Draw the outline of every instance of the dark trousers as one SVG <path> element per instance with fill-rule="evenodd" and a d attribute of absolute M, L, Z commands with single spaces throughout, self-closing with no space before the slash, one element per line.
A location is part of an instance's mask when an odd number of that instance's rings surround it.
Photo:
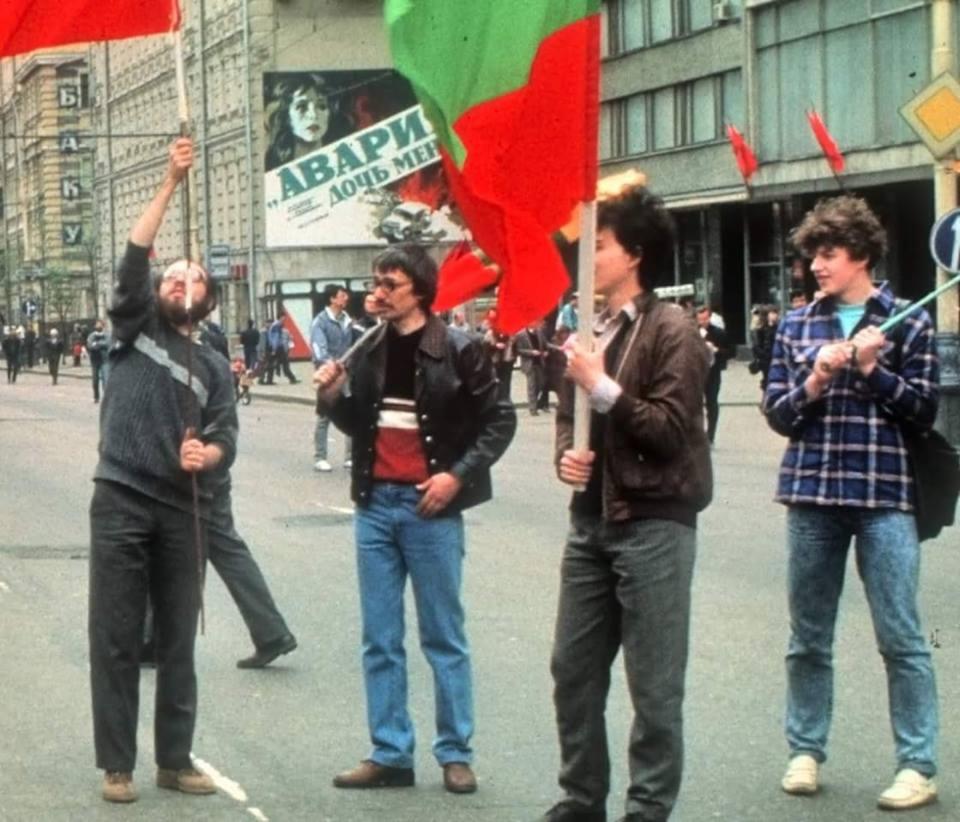
<path fill-rule="evenodd" d="M 94 401 L 100 401 L 101 381 L 103 383 L 104 363 L 95 361 L 91 357 L 91 370 Z"/>
<path fill-rule="evenodd" d="M 234 601 L 248 629 L 255 647 L 260 648 L 289 634 L 288 626 L 279 612 L 261 571 L 244 540 L 235 529 L 232 515 L 230 495 L 226 493 L 225 500 L 219 499 L 215 502 L 216 511 L 208 530 L 208 559 L 220 576 Z"/>
<path fill-rule="evenodd" d="M 644 822 L 662 822 L 668 818 L 680 789 L 683 760 L 682 709 L 689 632 L 690 590 L 695 554 L 696 529 L 669 520 L 638 520 L 619 524 L 605 523 L 600 517 L 574 516 L 562 562 L 560 596 L 551 669 L 555 683 L 554 698 L 561 750 L 560 785 L 570 800 L 590 810 L 604 809 L 610 783 L 610 763 L 605 723 L 605 709 L 613 661 L 621 647 L 634 714 L 628 749 L 630 779 L 625 812 L 638 814 Z"/>
<path fill-rule="evenodd" d="M 19 372 L 19 360 L 15 357 L 9 357 L 7 360 L 7 379 L 8 383 L 15 383 Z"/>
<path fill-rule="evenodd" d="M 244 358 L 245 368 L 248 370 L 252 370 L 255 368 L 257 359 L 257 346 L 244 346 Z"/>
<path fill-rule="evenodd" d="M 545 371 L 542 365 L 538 364 L 530 364 L 526 372 L 528 408 L 531 413 L 537 412 L 540 407 L 541 392 L 544 386 Z"/>
<path fill-rule="evenodd" d="M 57 383 L 60 364 L 60 356 L 54 354 L 49 358 L 48 363 L 49 372 L 52 379 L 52 384 L 56 385 Z"/>
<path fill-rule="evenodd" d="M 157 669 L 154 723 L 156 763 L 161 768 L 178 769 L 192 766 L 190 758 L 196 717 L 197 693 L 194 654 L 199 609 L 197 557 L 191 515 L 118 484 L 98 480 L 90 507 L 91 537 L 89 600 L 89 635 L 94 734 L 97 767 L 104 770 L 131 772 L 135 766 L 139 699 L 140 653 L 148 591 L 155 608 Z"/>
<path fill-rule="evenodd" d="M 704 394 L 707 417 L 707 433 L 710 443 L 714 443 L 719 417 L 719 394 L 721 386 L 721 380 L 722 372 L 718 369 L 712 367 L 708 373 Z"/>
<path fill-rule="evenodd" d="M 511 397 L 511 387 L 514 363 L 511 361 L 498 363 L 495 367 L 498 384 L 498 399 L 505 401 L 510 401 Z"/>
<path fill-rule="evenodd" d="M 290 368 L 288 352 L 284 349 L 278 349 L 274 354 L 274 370 L 278 376 L 281 372 L 288 379 L 290 383 L 294 383 L 298 381 Z"/>
<path fill-rule="evenodd" d="M 247 627 L 254 645 L 258 649 L 290 634 L 289 629 L 277 607 L 260 569 L 249 548 L 234 526 L 230 494 L 228 492 L 216 500 L 212 519 L 207 532 L 207 557 L 221 578 L 234 601 Z M 155 644 L 152 615 L 152 608 L 148 608 L 148 614 L 144 632 L 144 645 L 151 647 Z"/>

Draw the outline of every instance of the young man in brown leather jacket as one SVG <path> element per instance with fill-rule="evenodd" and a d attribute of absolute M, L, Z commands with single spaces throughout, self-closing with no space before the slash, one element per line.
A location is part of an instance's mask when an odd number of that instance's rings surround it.
<path fill-rule="evenodd" d="M 561 587 L 552 664 L 554 697 L 561 749 L 559 783 L 566 796 L 543 817 L 544 822 L 605 822 L 610 777 L 604 714 L 612 663 L 621 647 L 635 714 L 628 750 L 630 779 L 623 822 L 664 822 L 670 814 L 679 791 L 682 769 L 682 706 L 689 631 L 690 591 L 695 552 L 697 514 L 710 502 L 712 483 L 708 441 L 703 426 L 702 398 L 708 366 L 707 353 L 695 326 L 679 308 L 658 301 L 652 290 L 657 275 L 673 264 L 673 223 L 661 200 L 638 186 L 599 206 L 595 288 L 608 302 L 597 323 L 594 353 L 576 344 L 568 353 L 567 378 L 588 393 L 592 412 L 589 450 L 573 450 L 572 387 L 568 382 L 557 416 L 557 467 L 560 480 L 585 489 L 573 494 L 570 530 L 561 567 Z"/>

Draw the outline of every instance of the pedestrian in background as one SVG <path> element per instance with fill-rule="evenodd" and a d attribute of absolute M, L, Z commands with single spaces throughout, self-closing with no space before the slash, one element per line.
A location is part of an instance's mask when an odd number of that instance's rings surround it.
<path fill-rule="evenodd" d="M 26 363 L 26 367 L 32 369 L 35 363 L 38 359 L 37 342 L 38 337 L 37 332 L 32 322 L 28 322 L 23 334 L 23 353 Z"/>
<path fill-rule="evenodd" d="M 45 342 L 45 352 L 47 359 L 49 371 L 53 385 L 57 385 L 60 365 L 63 357 L 64 349 L 64 342 L 60 337 L 58 329 L 54 328 L 51 329 Z"/>
<path fill-rule="evenodd" d="M 243 350 L 245 370 L 254 370 L 257 362 L 257 353 L 260 340 L 260 332 L 256 328 L 254 320 L 252 318 L 248 320 L 247 328 L 240 333 L 240 340 Z"/>
<path fill-rule="evenodd" d="M 289 331 L 285 328 L 282 315 L 271 324 L 268 334 L 268 345 L 270 349 L 272 361 L 272 369 L 269 384 L 273 384 L 273 375 L 282 373 L 288 380 L 291 385 L 300 382 L 290 370 L 289 357 L 289 351 L 292 346 L 292 339 Z"/>
<path fill-rule="evenodd" d="M 376 296 L 372 293 L 366 293 L 363 299 L 361 315 L 352 323 L 352 343 L 360 339 L 366 331 L 380 324 L 380 320 L 377 314 Z"/>
<path fill-rule="evenodd" d="M 273 323 L 269 320 L 265 320 L 263 328 L 260 333 L 260 339 L 258 345 L 258 384 L 263 385 L 273 385 L 274 361 L 270 339 L 270 329 Z"/>
<path fill-rule="evenodd" d="M 887 234 L 864 200 L 847 195 L 819 201 L 792 233 L 792 244 L 808 259 L 822 295 L 813 304 L 790 312 L 777 331 L 763 409 L 773 430 L 790 438 L 780 469 L 776 500 L 787 506 L 789 644 L 786 659 L 787 687 L 786 736 L 790 759 L 781 786 L 792 795 L 814 794 L 819 788 L 819 768 L 826 760 L 833 702 L 833 637 L 850 545 L 854 545 L 858 571 L 870 606 L 875 638 L 885 666 L 896 764 L 893 782 L 878 798 L 879 807 L 895 811 L 920 807 L 936 799 L 938 711 L 934 672 L 918 609 L 920 553 L 915 517 L 914 485 L 904 431 L 930 429 L 938 413 L 938 365 L 933 326 L 927 311 L 914 310 L 888 338 L 877 328 L 899 309 L 888 284 L 873 285 L 872 272 L 886 251 Z"/>
<path fill-rule="evenodd" d="M 779 322 L 779 311 L 774 305 L 761 309 L 762 325 L 756 329 L 753 348 L 753 358 L 749 370 L 754 374 L 759 373 L 761 377 L 760 387 L 761 391 L 765 391 L 773 352 L 773 348 Z"/>
<path fill-rule="evenodd" d="M 94 402 L 99 403 L 102 390 L 105 386 L 109 370 L 108 357 L 110 346 L 110 339 L 104 328 L 103 320 L 97 319 L 94 324 L 94 330 L 87 336 L 86 347 L 90 363 Z"/>
<path fill-rule="evenodd" d="M 725 332 L 722 328 L 711 322 L 712 312 L 709 306 L 701 305 L 696 310 L 696 319 L 701 337 L 708 351 L 710 364 L 704 389 L 707 423 L 707 434 L 710 445 L 714 444 L 719 418 L 719 397 L 723 371 L 727 368 L 727 364 L 733 353 Z"/>
<path fill-rule="evenodd" d="M 330 360 L 335 360 L 342 356 L 353 342 L 352 321 L 346 310 L 350 294 L 344 286 L 327 286 L 324 293 L 325 307 L 313 319 L 310 333 L 312 361 L 316 369 Z M 322 472 L 328 472 L 333 469 L 328 460 L 329 418 L 318 403 L 316 410 L 314 437 L 314 470 Z M 344 449 L 345 456 L 344 467 L 350 468 L 350 443 L 347 437 Z"/>
<path fill-rule="evenodd" d="M 8 384 L 15 384 L 20 370 L 21 341 L 17 333 L 15 328 L 8 326 L 4 328 L 4 336 L 2 344 L 3 351 L 6 362 L 7 376 L 7 380 Z"/>
<path fill-rule="evenodd" d="M 651 285 L 673 266 L 673 222 L 662 200 L 641 186 L 598 204 L 595 289 L 607 302 L 598 318 L 596 351 L 590 353 L 576 342 L 570 347 L 568 377 L 588 394 L 591 411 L 588 450 L 573 450 L 573 386 L 568 382 L 557 413 L 556 462 L 559 479 L 581 489 L 572 494 L 570 528 L 561 564 L 560 593 L 551 667 L 561 760 L 559 781 L 565 797 L 542 817 L 543 822 L 605 822 L 610 766 L 605 717 L 612 665 L 621 649 L 634 714 L 628 745 L 629 775 L 624 822 L 667 821 L 680 789 L 683 764 L 683 700 L 689 636 L 690 592 L 695 555 L 697 515 L 709 502 L 712 490 L 710 455 L 703 424 L 703 389 L 707 368 L 706 351 L 694 325 L 679 307 L 658 300 Z"/>
<path fill-rule="evenodd" d="M 520 367 L 526 378 L 527 388 L 528 408 L 530 415 L 537 416 L 541 408 L 541 394 L 545 383 L 546 363 L 548 353 L 547 342 L 541 322 L 535 322 L 530 324 L 516 335 L 515 342 L 516 353 L 520 358 Z"/>
<path fill-rule="evenodd" d="M 363 639 L 363 668 L 372 751 L 358 766 L 335 776 L 334 785 L 342 789 L 413 786 L 414 731 L 407 704 L 407 674 L 404 645 L 404 589 L 409 574 L 417 608 L 420 645 L 434 673 L 436 734 L 432 752 L 443 770 L 444 789 L 454 793 L 471 793 L 477 789 L 471 742 L 474 727 L 471 666 L 461 594 L 465 544 L 462 511 L 492 497 L 490 468 L 509 446 L 517 423 L 512 405 L 499 399 L 494 371 L 480 341 L 449 327 L 429 310 L 437 289 L 437 266 L 424 248 L 409 243 L 388 248 L 373 261 L 374 291 L 383 325 L 365 338 L 347 368 L 336 360 L 327 361 L 314 375 L 321 404 L 341 431 L 353 438 L 352 498 L 356 506 L 356 537 Z"/>
<path fill-rule="evenodd" d="M 491 327 L 484 333 L 484 342 L 494 367 L 498 382 L 500 398 L 505 401 L 511 401 L 512 376 L 516 360 L 516 352 L 515 339 L 510 335 L 502 333 Z"/>
<path fill-rule="evenodd" d="M 579 323 L 578 302 L 578 292 L 574 292 L 571 296 L 569 301 L 562 307 L 559 313 L 556 324 L 556 331 L 566 330 L 567 336 L 577 332 Z"/>

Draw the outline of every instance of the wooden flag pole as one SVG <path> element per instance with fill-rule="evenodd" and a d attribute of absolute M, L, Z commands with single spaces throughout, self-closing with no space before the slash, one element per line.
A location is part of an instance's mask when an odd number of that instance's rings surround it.
<path fill-rule="evenodd" d="M 183 229 L 184 255 L 188 261 L 200 265 L 199 230 L 194 169 L 192 165 L 188 170 L 183 191 Z M 197 578 L 197 587 L 200 627 L 200 633 L 205 634 L 204 583 L 204 560 L 201 524 L 200 520 L 198 480 L 196 472 L 191 472 L 191 481 Z M 178 103 L 178 116 L 181 136 L 190 137 L 190 119 L 182 41 L 182 25 L 173 32 L 173 41 Z M 193 324 L 191 316 L 192 303 L 191 268 L 188 262 L 186 275 L 185 304 L 188 316 L 188 334 L 190 342 L 187 349 L 188 399 L 192 394 L 193 364 Z M 188 430 L 184 436 L 196 435 Z M 206 288 L 211 288 L 212 284 L 208 279 Z"/>
<path fill-rule="evenodd" d="M 597 200 L 582 203 L 580 218 L 577 289 L 579 294 L 578 319 L 578 342 L 585 351 L 592 351 L 594 347 L 593 333 L 594 317 L 594 282 Z M 590 414 L 589 395 L 584 389 L 578 388 L 575 395 L 574 416 L 574 449 L 580 451 L 589 449 L 590 425 Z"/>

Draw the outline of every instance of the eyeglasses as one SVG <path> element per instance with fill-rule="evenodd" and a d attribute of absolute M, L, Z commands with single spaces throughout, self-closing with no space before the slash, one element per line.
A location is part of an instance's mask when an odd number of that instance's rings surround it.
<path fill-rule="evenodd" d="M 161 279 L 166 282 L 187 282 L 188 274 L 190 283 L 200 283 L 205 281 L 205 276 L 204 272 L 193 268 L 188 271 L 181 269 L 169 269 L 164 272 Z"/>
<path fill-rule="evenodd" d="M 412 285 L 412 280 L 399 281 L 388 277 L 375 277 L 366 283 L 366 286 L 371 292 L 380 289 L 387 293 L 392 293 L 397 290 L 402 288 L 407 285 Z"/>

